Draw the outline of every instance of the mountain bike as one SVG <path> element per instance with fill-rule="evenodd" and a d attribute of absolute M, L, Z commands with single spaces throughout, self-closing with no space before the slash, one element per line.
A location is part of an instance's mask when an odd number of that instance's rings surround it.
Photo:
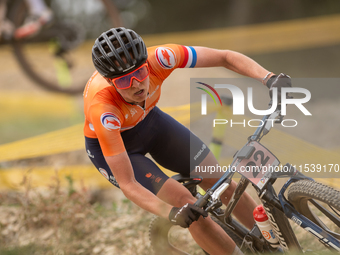
<path fill-rule="evenodd" d="M 86 55 L 83 47 L 86 47 L 85 39 L 89 37 L 97 37 L 101 32 L 113 27 L 122 26 L 122 22 L 119 10 L 112 0 L 68 0 L 62 1 L 54 0 L 46 1 L 53 12 L 54 16 L 53 20 L 42 28 L 37 34 L 21 39 L 16 39 L 2 36 L 2 44 L 10 44 L 13 48 L 14 54 L 22 70 L 37 84 L 47 90 L 69 94 L 77 94 L 82 93 L 87 80 L 88 74 L 93 72 L 94 69 L 85 65 L 91 59 L 91 54 L 90 49 L 86 50 Z M 2 17 L 0 24 L 4 24 L 4 21 L 11 23 L 14 29 L 20 27 L 25 21 L 28 15 L 28 8 L 24 0 L 16 0 L 12 1 L 2 0 L 1 6 L 2 10 L 7 9 L 7 15 Z"/>
<path fill-rule="evenodd" d="M 260 143 L 261 139 L 269 133 L 274 123 L 281 123 L 283 119 L 280 106 L 271 114 L 263 117 L 261 123 L 253 134 L 248 139 L 245 145 L 234 155 L 233 160 L 228 169 L 214 185 L 203 194 L 198 191 L 198 186 L 202 179 L 201 175 L 187 177 L 178 175 L 171 177 L 183 184 L 197 198 L 196 205 L 206 210 L 214 221 L 221 226 L 245 254 L 253 254 L 279 252 L 302 252 L 309 249 L 309 245 L 302 247 L 291 225 L 289 220 L 313 235 L 318 240 L 326 250 L 340 252 L 340 192 L 323 184 L 317 182 L 298 171 L 295 167 L 288 163 L 283 166 L 279 167 L 280 163 L 276 156 Z M 232 213 L 241 196 L 251 183 L 262 203 L 275 235 L 279 242 L 279 247 L 273 247 L 266 241 L 256 223 L 250 231 L 232 217 Z M 151 245 L 156 254 L 189 254 L 175 246 L 176 242 L 169 237 L 173 226 L 168 220 L 155 216 L 150 224 L 149 233 Z M 236 172 L 241 173 L 241 178 L 228 205 L 223 209 L 220 197 L 229 186 Z M 280 178 L 288 178 L 277 194 L 273 185 Z"/>

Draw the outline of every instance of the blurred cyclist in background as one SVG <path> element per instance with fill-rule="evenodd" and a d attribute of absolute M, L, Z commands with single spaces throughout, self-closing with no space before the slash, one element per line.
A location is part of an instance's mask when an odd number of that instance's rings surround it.
<path fill-rule="evenodd" d="M 92 49 L 93 62 L 97 70 L 89 80 L 84 91 L 84 105 L 85 121 L 84 130 L 86 149 L 89 157 L 100 173 L 115 186 L 119 187 L 127 198 L 142 208 L 154 214 L 168 219 L 175 225 L 188 228 L 198 245 L 210 254 L 243 254 L 234 242 L 207 214 L 203 209 L 195 206 L 195 199 L 187 189 L 178 182 L 164 174 L 158 166 L 145 155 L 149 153 L 156 162 L 166 168 L 186 176 L 197 166 L 216 166 L 218 162 L 207 146 L 187 128 L 159 109 L 156 105 L 160 97 L 162 83 L 176 68 L 220 67 L 224 67 L 238 73 L 258 80 L 271 89 L 276 86 L 280 92 L 281 87 L 291 86 L 289 76 L 282 74 L 276 76 L 245 55 L 229 50 L 220 50 L 203 47 L 190 47 L 174 44 L 168 44 L 146 48 L 143 39 L 133 30 L 122 28 L 113 28 L 99 35 Z M 252 213 L 256 205 L 255 201 L 245 192 L 234 210 L 235 215 L 249 230 L 254 224 Z M 228 203 L 237 184 L 233 181 L 227 190 L 221 197 L 223 204 Z M 211 178 L 204 178 L 200 186 L 205 189 L 209 188 L 218 180 Z"/>
<path fill-rule="evenodd" d="M 52 20 L 53 16 L 53 15 L 52 11 L 48 8 L 43 0 L 25 0 L 28 6 L 29 12 L 29 14 L 26 19 L 23 25 L 15 30 L 14 36 L 17 40 L 18 39 L 24 38 L 35 34 L 38 33 L 43 26 Z"/>
<path fill-rule="evenodd" d="M 8 0 L 0 0 L 0 40 L 1 42 L 2 37 L 6 37 L 7 40 L 8 35 L 11 35 L 14 29 L 13 24 L 6 19 L 6 14 L 7 10 L 6 1 Z"/>
<path fill-rule="evenodd" d="M 6 18 L 7 6 L 7 0 L 0 0 L 0 40 L 3 36 L 6 40 L 15 39 L 22 39 L 34 35 L 39 32 L 44 25 L 48 23 L 53 19 L 53 15 L 52 11 L 48 8 L 43 0 L 24 0 L 27 5 L 28 9 L 28 14 L 22 26 L 16 29 L 11 21 Z"/>

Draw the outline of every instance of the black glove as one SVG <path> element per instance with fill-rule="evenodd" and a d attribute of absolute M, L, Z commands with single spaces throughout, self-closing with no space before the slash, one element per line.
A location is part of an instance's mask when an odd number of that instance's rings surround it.
<path fill-rule="evenodd" d="M 207 217 L 208 213 L 201 208 L 191 204 L 188 203 L 181 208 L 175 207 L 172 208 L 169 214 L 169 219 L 173 225 L 179 225 L 184 228 L 188 228 L 192 223 L 193 222 L 198 220 L 200 216 Z"/>
<path fill-rule="evenodd" d="M 292 87 L 291 80 L 290 76 L 282 73 L 279 75 L 274 75 L 269 78 L 266 84 L 266 85 L 269 89 L 269 93 L 271 98 L 272 98 L 272 92 L 274 87 L 278 88 L 277 89 L 278 95 L 277 93 L 279 103 L 281 99 L 281 88 L 284 87 Z"/>

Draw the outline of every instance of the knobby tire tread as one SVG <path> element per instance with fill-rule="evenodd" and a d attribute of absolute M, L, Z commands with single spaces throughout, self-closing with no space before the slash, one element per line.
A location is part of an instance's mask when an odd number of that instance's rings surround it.
<path fill-rule="evenodd" d="M 326 203 L 338 210 L 340 210 L 340 192 L 326 185 L 316 182 L 309 180 L 303 180 L 295 182 L 291 185 L 288 191 L 288 196 L 287 194 L 288 199 L 292 204 L 298 206 L 295 208 L 301 208 L 301 203 L 300 203 L 302 199 L 316 199 Z"/>
<path fill-rule="evenodd" d="M 316 182 L 309 180 L 303 180 L 295 182 L 291 185 L 288 191 L 287 197 L 289 201 L 294 207 L 297 211 L 322 228 L 327 231 L 329 230 L 329 227 L 324 223 L 322 219 L 309 208 L 308 201 L 314 200 L 316 202 L 323 202 L 337 210 L 340 211 L 340 192 L 326 185 Z M 332 231 L 328 232 L 340 241 L 340 233 L 336 233 Z M 325 208 L 337 218 L 338 222 L 340 221 L 340 217 L 337 215 L 335 215 L 331 209 Z"/>

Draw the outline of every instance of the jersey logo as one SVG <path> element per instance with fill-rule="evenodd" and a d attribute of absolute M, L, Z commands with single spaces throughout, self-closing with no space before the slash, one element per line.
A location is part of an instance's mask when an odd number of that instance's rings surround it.
<path fill-rule="evenodd" d="M 100 173 L 108 180 L 109 180 L 109 176 L 106 170 L 102 168 L 99 168 Z"/>
<path fill-rule="evenodd" d="M 130 111 L 131 116 L 133 117 L 137 112 L 137 110 L 133 108 L 131 108 Z"/>
<path fill-rule="evenodd" d="M 101 115 L 101 122 L 104 127 L 108 130 L 111 131 L 115 129 L 119 129 L 121 126 L 121 124 L 119 120 L 114 114 L 110 113 L 105 113 Z"/>
<path fill-rule="evenodd" d="M 156 50 L 156 58 L 160 66 L 166 69 L 170 69 L 174 67 L 176 63 L 176 57 L 175 53 L 172 49 L 163 47 L 158 47 Z"/>

